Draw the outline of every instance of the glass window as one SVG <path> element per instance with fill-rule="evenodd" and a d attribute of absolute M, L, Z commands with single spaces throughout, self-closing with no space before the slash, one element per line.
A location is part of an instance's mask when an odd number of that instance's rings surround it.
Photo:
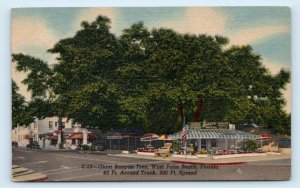
<path fill-rule="evenodd" d="M 57 144 L 57 139 L 52 139 L 50 145 L 52 145 L 56 146 Z"/>
<path fill-rule="evenodd" d="M 58 122 L 55 122 L 55 127 L 59 126 L 58 125 Z"/>
<path fill-rule="evenodd" d="M 49 121 L 49 129 L 53 129 L 53 121 Z"/>
<path fill-rule="evenodd" d="M 207 140 L 205 139 L 201 139 L 201 151 L 202 149 L 206 150 L 207 148 Z"/>
<path fill-rule="evenodd" d="M 62 128 L 65 128 L 65 122 L 62 122 Z"/>
<path fill-rule="evenodd" d="M 212 139 L 211 142 L 211 147 L 217 147 L 217 144 L 216 139 Z"/>

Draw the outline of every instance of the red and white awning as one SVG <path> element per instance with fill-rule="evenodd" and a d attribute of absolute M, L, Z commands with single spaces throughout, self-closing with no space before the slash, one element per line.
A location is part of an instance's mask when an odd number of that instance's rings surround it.
<path fill-rule="evenodd" d="M 157 134 L 153 133 L 146 133 L 148 134 L 144 134 L 141 138 L 140 140 L 143 141 L 149 141 L 158 140 L 159 138 L 159 136 Z"/>

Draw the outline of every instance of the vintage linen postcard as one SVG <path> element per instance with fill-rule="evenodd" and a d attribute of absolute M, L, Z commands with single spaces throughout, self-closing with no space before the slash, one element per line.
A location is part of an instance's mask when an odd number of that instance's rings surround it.
<path fill-rule="evenodd" d="M 142 8 L 16 8 L 11 10 L 12 44 L 12 181 L 188 181 L 211 180 L 289 180 L 291 173 L 291 69 L 291 26 L 290 9 L 286 7 L 160 7 Z"/>

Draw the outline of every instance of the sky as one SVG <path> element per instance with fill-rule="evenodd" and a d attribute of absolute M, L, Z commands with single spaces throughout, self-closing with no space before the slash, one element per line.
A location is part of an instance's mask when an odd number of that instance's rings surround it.
<path fill-rule="evenodd" d="M 12 42 L 11 49 L 12 53 L 22 53 L 31 55 L 43 59 L 51 64 L 56 63 L 55 56 L 45 52 L 50 48 L 59 40 L 68 37 L 72 37 L 79 28 L 81 21 L 93 21 L 99 14 L 108 16 L 112 21 L 112 32 L 117 35 L 121 34 L 122 30 L 139 21 L 143 21 L 149 29 L 160 27 L 171 28 L 181 33 L 191 33 L 196 34 L 205 33 L 211 35 L 222 35 L 228 37 L 230 41 L 230 45 L 240 45 L 249 44 L 253 47 L 254 51 L 262 57 L 262 62 L 269 70 L 272 74 L 276 74 L 281 68 L 291 69 L 291 28 L 290 9 L 287 7 L 192 7 L 162 8 L 154 7 L 152 8 L 47 8 L 13 9 L 11 14 L 12 18 L 11 29 L 12 27 Z M 13 66 L 12 78 L 18 83 L 21 92 L 28 100 L 30 96 L 26 91 L 26 87 L 19 82 L 26 76 L 22 73 L 16 73 Z M 284 110 L 291 113 L 291 84 L 288 84 L 286 88 L 283 92 L 287 103 Z"/>

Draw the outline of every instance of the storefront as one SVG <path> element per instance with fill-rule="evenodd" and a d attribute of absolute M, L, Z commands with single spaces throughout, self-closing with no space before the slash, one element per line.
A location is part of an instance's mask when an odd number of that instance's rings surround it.
<path fill-rule="evenodd" d="M 196 150 L 200 151 L 201 150 L 206 150 L 207 152 L 211 152 L 217 150 L 237 150 L 243 147 L 243 141 L 246 140 L 255 140 L 260 138 L 260 136 L 242 131 L 237 130 L 221 129 L 200 129 L 198 130 L 188 130 L 187 132 L 187 136 L 188 144 L 193 144 Z M 169 138 L 172 139 L 177 140 L 181 140 L 182 136 L 182 131 L 169 135 Z"/>

